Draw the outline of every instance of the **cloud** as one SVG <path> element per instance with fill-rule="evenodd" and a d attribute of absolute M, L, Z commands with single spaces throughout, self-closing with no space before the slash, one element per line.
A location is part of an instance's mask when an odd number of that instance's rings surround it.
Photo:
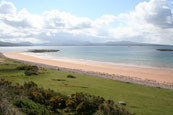
<path fill-rule="evenodd" d="M 3 1 L 0 4 L 1 6 L 6 5 L 6 7 L 2 7 L 4 11 L 10 11 L 7 15 L 3 13 L 0 13 L 0 17 L 1 25 L 0 29 L 2 30 L 0 33 L 0 40 L 15 41 L 19 40 L 20 41 L 24 41 L 28 40 L 35 39 L 35 40 L 29 42 L 36 42 L 41 40 L 43 42 L 50 42 L 57 43 L 64 40 L 69 41 L 74 41 L 72 40 L 81 41 L 91 41 L 95 42 L 100 41 L 104 41 L 103 37 L 104 36 L 99 33 L 101 32 L 103 33 L 107 28 L 112 21 L 115 16 L 109 15 L 104 15 L 96 20 L 92 20 L 88 18 L 84 17 L 79 17 L 75 16 L 70 13 L 62 11 L 57 10 L 57 9 L 49 11 L 45 11 L 42 15 L 38 15 L 29 13 L 25 8 L 17 12 L 15 7 L 12 3 Z M 5 28 L 10 28 L 6 31 Z"/>
<path fill-rule="evenodd" d="M 123 39 L 135 41 L 147 42 L 158 43 L 169 44 L 173 44 L 173 38 L 171 37 L 173 32 L 173 17 L 172 10 L 168 5 L 167 1 L 165 0 L 151 0 L 148 2 L 142 2 L 137 5 L 135 9 L 135 10 L 125 14 L 123 13 L 117 16 L 116 19 L 119 20 L 120 23 L 123 23 L 123 26 L 118 27 L 110 30 L 110 31 L 115 38 L 123 40 L 121 39 Z"/>
<path fill-rule="evenodd" d="M 16 10 L 13 14 L 4 15 L 6 16 L 3 15 L 0 17 L 1 21 L 10 26 L 17 28 L 28 28 L 41 27 L 43 22 L 42 21 L 42 17 L 38 15 L 31 14 L 25 9 L 23 9 L 16 14 Z M 9 8 L 11 7 L 7 7 L 7 11 L 8 9 Z"/>
<path fill-rule="evenodd" d="M 0 1 L 0 40 L 7 41 L 17 42 L 28 41 L 36 43 L 45 42 L 59 43 L 65 41 L 83 41 L 98 42 L 102 42 L 112 40 L 118 41 L 125 40 L 141 42 L 160 43 L 169 44 L 173 44 L 173 15 L 172 10 L 169 6 L 169 3 L 165 0 L 151 0 L 148 2 L 142 2 L 137 5 L 134 10 L 127 13 L 122 13 L 117 16 L 113 15 L 104 15 L 94 20 L 86 17 L 79 17 L 72 14 L 64 11 L 60 11 L 57 9 L 43 12 L 42 14 L 34 14 L 30 13 L 27 9 L 23 8 L 23 9 L 17 12 L 16 8 L 13 3 L 4 1 Z M 120 26 L 113 27 L 112 24 L 119 23 Z"/>
<path fill-rule="evenodd" d="M 171 9 L 168 5 L 166 0 L 151 0 L 151 1 L 147 3 L 148 2 L 145 2 L 141 3 L 136 6 L 136 12 L 134 12 L 130 15 L 134 15 L 137 19 L 145 21 L 145 22 L 161 28 L 173 28 L 173 18 L 172 14 Z"/>
<path fill-rule="evenodd" d="M 45 23 L 45 27 L 47 28 L 54 29 L 52 28 L 57 29 L 55 28 L 59 29 L 57 28 L 70 29 L 86 29 L 91 27 L 91 22 L 92 22 L 89 18 L 85 18 L 77 17 L 69 13 L 65 12 L 61 12 L 57 10 L 51 10 L 53 11 L 48 11 L 44 12 L 43 19 L 44 17 Z"/>
<path fill-rule="evenodd" d="M 5 15 L 10 14 L 14 14 L 16 11 L 16 7 L 12 4 L 14 3 L 3 1 L 1 1 L 0 4 L 0 12 L 1 16 L 3 13 Z"/>

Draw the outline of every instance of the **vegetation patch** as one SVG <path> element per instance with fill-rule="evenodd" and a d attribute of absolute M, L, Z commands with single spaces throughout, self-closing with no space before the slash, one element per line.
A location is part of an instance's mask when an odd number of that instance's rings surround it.
<path fill-rule="evenodd" d="M 20 66 L 22 67 L 17 67 L 18 70 L 24 70 L 24 72 L 26 76 L 37 75 L 39 74 L 38 70 L 40 69 L 36 66 Z"/>
<path fill-rule="evenodd" d="M 0 64 L 8 65 L 8 64 L 4 58 L 0 58 Z"/>
<path fill-rule="evenodd" d="M 0 59 L 0 63 L 4 63 L 5 61 L 5 59 L 1 58 Z"/>
<path fill-rule="evenodd" d="M 75 76 L 71 75 L 67 75 L 67 78 L 74 78 L 72 79 L 77 78 Z"/>
<path fill-rule="evenodd" d="M 63 82 L 62 84 L 66 87 L 73 87 L 84 88 L 88 88 L 88 87 L 76 85 L 65 83 Z"/>
<path fill-rule="evenodd" d="M 70 96 L 63 95 L 52 90 L 48 89 L 39 88 L 37 84 L 31 81 L 27 82 L 23 85 L 16 84 L 15 86 L 10 84 L 12 83 L 6 80 L 2 79 L 0 81 L 0 88 L 5 87 L 9 93 L 9 97 L 10 95 L 13 102 L 13 103 L 17 108 L 26 114 L 31 115 L 41 115 L 58 114 L 62 114 L 83 115 L 103 115 L 108 113 L 111 115 L 134 115 L 125 108 L 119 107 L 115 102 L 111 100 L 107 100 L 102 97 L 98 96 L 91 95 L 86 93 L 77 93 L 73 94 Z"/>
<path fill-rule="evenodd" d="M 20 107 L 20 110 L 28 115 L 49 115 L 50 114 L 48 109 L 43 105 L 36 103 L 33 101 L 29 99 L 19 99 L 18 101 L 17 99 L 14 103 L 14 105 L 18 107 L 19 109 Z"/>
<path fill-rule="evenodd" d="M 89 87 L 81 86 L 79 87 L 82 88 L 87 88 Z"/>
<path fill-rule="evenodd" d="M 24 97 L 31 99 L 31 92 L 37 92 L 39 97 L 37 101 L 40 103 L 47 103 L 50 101 L 45 101 L 44 97 L 49 98 L 49 96 L 56 96 L 63 97 L 59 93 L 65 94 L 65 100 L 71 97 L 71 94 L 75 94 L 77 92 L 81 92 L 93 95 L 100 96 L 104 97 L 105 100 L 109 99 L 114 101 L 116 105 L 119 101 L 123 101 L 128 104 L 124 107 L 133 112 L 138 114 L 151 115 L 172 115 L 173 111 L 173 90 L 166 89 L 162 88 L 157 88 L 131 83 L 126 83 L 114 80 L 105 79 L 87 75 L 81 74 L 75 74 L 70 72 L 58 71 L 56 69 L 42 68 L 39 67 L 39 73 L 36 78 L 32 76 L 30 77 L 24 77 L 24 70 L 19 70 L 15 68 L 22 66 L 30 66 L 10 59 L 4 58 L 7 65 L 0 63 L 0 79 L 5 77 L 7 85 L 8 84 L 7 80 L 12 81 L 12 87 L 5 88 L 5 85 L 0 85 L 0 104 L 2 108 L 1 115 L 6 115 L 6 113 L 16 113 L 17 115 L 21 115 L 19 110 L 11 103 L 13 99 L 20 99 Z M 48 93 L 39 93 L 44 91 L 40 89 L 38 91 L 32 89 L 37 89 L 38 86 L 41 87 L 44 87 Z M 72 75 L 78 77 L 75 79 L 67 78 L 67 75 Z M 64 79 L 67 81 L 54 81 L 51 79 Z M 100 114 L 98 110 L 95 114 L 104 115 Z M 61 109 L 57 111 L 65 111 L 65 109 Z M 31 80 L 35 82 L 27 83 Z M 53 89 L 56 94 L 52 93 Z M 21 84 L 14 85 L 19 82 Z M 51 113 L 52 110 L 48 109 Z M 39 74 L 43 72 L 45 74 Z M 62 84 L 66 82 L 66 85 Z M 87 88 L 81 88 L 83 87 L 89 87 Z M 6 111 L 3 114 L 2 111 Z M 38 102 L 34 101 L 35 103 L 39 103 Z M 122 105 L 118 104 L 120 107 Z M 13 87 L 17 87 L 14 89 Z M 49 88 L 52 90 L 48 90 Z"/>
<path fill-rule="evenodd" d="M 54 81 L 67 81 L 64 79 L 51 79 Z"/>

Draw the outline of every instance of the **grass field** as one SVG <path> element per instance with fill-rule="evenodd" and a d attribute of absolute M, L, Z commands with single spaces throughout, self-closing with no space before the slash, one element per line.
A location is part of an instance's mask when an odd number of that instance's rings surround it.
<path fill-rule="evenodd" d="M 0 57 L 0 78 L 4 78 L 14 83 L 18 83 L 22 84 L 27 81 L 31 80 L 38 84 L 40 87 L 49 88 L 61 93 L 69 95 L 76 92 L 84 92 L 92 94 L 97 96 L 101 96 L 107 99 L 111 99 L 115 101 L 116 102 L 121 101 L 125 101 L 127 104 L 127 108 L 132 112 L 134 112 L 138 114 L 151 115 L 172 115 L 173 111 L 173 90 L 158 88 L 151 87 L 147 86 L 139 85 L 131 83 L 127 83 L 101 78 L 85 75 L 76 74 L 67 72 L 60 71 L 52 69 L 48 69 L 44 68 L 40 69 L 40 74 L 36 76 L 25 76 L 24 71 L 20 70 L 17 70 L 16 67 L 23 65 L 22 63 Z M 75 78 L 67 78 L 67 75 L 72 75 L 77 77 Z"/>

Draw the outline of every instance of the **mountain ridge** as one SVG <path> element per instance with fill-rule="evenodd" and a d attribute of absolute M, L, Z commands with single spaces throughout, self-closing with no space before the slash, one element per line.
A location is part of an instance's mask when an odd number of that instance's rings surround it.
<path fill-rule="evenodd" d="M 16 43 L 4 42 L 0 41 L 0 46 L 6 47 L 5 46 L 7 47 L 8 46 L 31 46 L 33 44 L 29 42 L 26 42 Z"/>
<path fill-rule="evenodd" d="M 1 42 L 0 40 L 0 46 L 166 46 L 168 45 L 160 44 L 145 43 L 141 43 L 129 41 L 111 41 L 100 43 L 94 43 L 86 41 L 83 42 L 79 41 L 68 41 L 61 43 L 39 43 L 41 44 L 27 42 L 15 43 L 5 42 Z"/>

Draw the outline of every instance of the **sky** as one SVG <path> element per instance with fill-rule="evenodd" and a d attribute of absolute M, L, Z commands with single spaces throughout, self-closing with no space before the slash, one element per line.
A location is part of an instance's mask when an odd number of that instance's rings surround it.
<path fill-rule="evenodd" d="M 173 0 L 84 0 L 26 0 L 28 1 L 20 0 L 0 0 L 0 41 L 10 42 L 14 42 L 16 43 L 21 42 L 44 43 L 64 43 L 73 41 L 88 42 L 96 42 L 119 41 L 128 41 L 148 43 L 165 44 L 173 44 Z"/>
<path fill-rule="evenodd" d="M 95 19 L 102 16 L 102 15 L 107 14 L 117 15 L 123 12 L 129 12 L 130 10 L 134 10 L 135 6 L 140 2 L 145 1 L 143 0 L 28 0 L 24 2 L 21 2 L 21 0 L 5 0 L 11 2 L 16 6 L 18 11 L 19 11 L 23 8 L 25 8 L 31 13 L 37 14 L 41 14 L 45 11 L 49 11 L 53 9 L 57 9 L 61 11 L 65 11 L 70 13 L 76 16 L 83 17 L 88 17 L 92 19 Z"/>

